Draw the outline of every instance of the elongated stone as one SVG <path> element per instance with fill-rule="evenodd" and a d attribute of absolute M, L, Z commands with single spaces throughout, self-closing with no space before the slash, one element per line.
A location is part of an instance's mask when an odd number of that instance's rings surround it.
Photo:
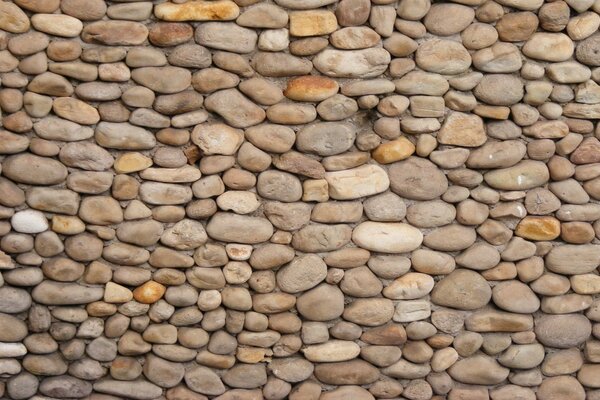
<path fill-rule="evenodd" d="M 225 0 L 213 1 L 194 0 L 181 4 L 167 2 L 156 5 L 154 9 L 154 14 L 157 18 L 168 21 L 203 21 L 232 20 L 237 18 L 239 14 L 239 7 L 232 1 Z"/>

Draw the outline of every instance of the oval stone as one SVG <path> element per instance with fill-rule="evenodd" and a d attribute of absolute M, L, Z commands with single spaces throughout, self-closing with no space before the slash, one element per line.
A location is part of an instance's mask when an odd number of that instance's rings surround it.
<path fill-rule="evenodd" d="M 377 252 L 388 253 L 405 253 L 414 250 L 420 246 L 423 240 L 423 235 L 418 229 L 403 223 L 394 223 L 374 222 L 369 221 L 359 224 L 354 230 L 352 236 L 352 241 L 360 247 Z"/>

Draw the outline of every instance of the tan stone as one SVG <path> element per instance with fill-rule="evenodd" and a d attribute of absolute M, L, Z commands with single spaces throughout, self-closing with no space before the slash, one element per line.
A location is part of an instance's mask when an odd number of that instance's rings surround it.
<path fill-rule="evenodd" d="M 224 21 L 236 19 L 239 15 L 240 10 L 237 4 L 232 1 L 225 0 L 211 1 L 195 0 L 180 4 L 169 2 L 162 3 L 155 6 L 154 11 L 154 15 L 159 19 L 170 21 Z"/>
<path fill-rule="evenodd" d="M 115 161 L 113 167 L 117 173 L 126 174 L 137 172 L 143 170 L 152 166 L 152 159 L 140 153 L 134 152 L 128 152 L 120 155 Z"/>
<path fill-rule="evenodd" d="M 87 125 L 96 124 L 100 119 L 97 109 L 82 101 L 71 97 L 59 97 L 54 100 L 53 106 L 53 110 L 58 116 L 77 123 Z"/>
<path fill-rule="evenodd" d="M 290 13 L 289 19 L 290 21 L 290 34 L 294 36 L 304 37 L 309 36 L 316 36 L 328 34 L 333 32 L 338 28 L 336 16 L 333 12 L 326 10 L 312 10 L 308 11 L 298 11 Z"/>
<path fill-rule="evenodd" d="M 457 112 L 452 112 L 446 119 L 442 127 L 438 133 L 437 138 L 440 143 L 468 147 L 477 147 L 483 144 L 487 139 L 482 119 L 478 116 Z"/>

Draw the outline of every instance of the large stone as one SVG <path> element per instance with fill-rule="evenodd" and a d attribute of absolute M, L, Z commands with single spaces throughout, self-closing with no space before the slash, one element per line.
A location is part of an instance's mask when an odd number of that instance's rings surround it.
<path fill-rule="evenodd" d="M 432 39 L 420 44 L 416 52 L 415 60 L 418 66 L 426 71 L 440 74 L 455 75 L 466 71 L 471 64 L 471 56 L 463 45 L 455 41 L 436 39 Z"/>
<path fill-rule="evenodd" d="M 331 198 L 338 200 L 349 200 L 369 196 L 380 193 L 388 189 L 390 182 L 388 175 L 383 168 L 373 164 L 368 164 L 357 168 L 339 171 L 327 172 L 325 176 L 329 186 L 329 194 Z"/>
<path fill-rule="evenodd" d="M 354 229 L 352 236 L 353 242 L 359 246 L 368 250 L 385 253 L 406 253 L 416 249 L 420 246 L 423 240 L 423 235 L 419 230 L 408 224 L 400 223 L 396 223 L 374 222 L 368 221 L 360 224 Z"/>
<path fill-rule="evenodd" d="M 360 353 L 360 346 L 354 342 L 342 340 L 331 340 L 321 344 L 311 345 L 302 350 L 303 354 L 309 361 L 316 362 L 337 362 L 350 360 L 357 357 Z"/>
<path fill-rule="evenodd" d="M 504 190 L 522 190 L 531 189 L 545 184 L 549 179 L 549 170 L 543 162 L 528 160 L 524 160 L 512 167 L 491 171 L 485 174 L 484 178 L 487 184 L 494 188 Z"/>
<path fill-rule="evenodd" d="M 273 227 L 267 219 L 258 217 L 253 217 L 221 212 L 214 215 L 209 222 L 206 228 L 208 235 L 213 239 L 225 242 L 244 243 L 252 244 L 259 243 L 266 241 L 270 238 L 273 233 Z"/>
<path fill-rule="evenodd" d="M 243 128 L 258 124 L 264 120 L 266 116 L 265 111 L 249 100 L 236 89 L 226 89 L 210 95 L 204 102 L 205 108 L 220 115 L 229 124 L 237 128 Z"/>
<path fill-rule="evenodd" d="M 313 321 L 327 321 L 335 319 L 341 316 L 344 311 L 344 295 L 335 285 L 322 284 L 310 290 L 298 297 L 296 308 L 301 315 L 308 320 Z"/>
<path fill-rule="evenodd" d="M 30 21 L 26 14 L 14 3 L 4 1 L 0 3 L 0 29 L 14 33 L 22 33 L 28 31 L 30 27 Z"/>
<path fill-rule="evenodd" d="M 457 269 L 436 284 L 431 294 L 431 299 L 433 303 L 444 306 L 465 310 L 474 310 L 482 307 L 488 303 L 492 295 L 492 291 L 486 280 L 482 276 L 476 272 L 464 269 Z"/>
<path fill-rule="evenodd" d="M 195 34 L 195 38 L 198 44 L 211 48 L 228 51 L 236 53 L 248 53 L 254 51 L 258 38 L 256 31 L 239 26 L 234 23 L 220 22 L 208 22 L 199 25 L 196 30 Z"/>
<path fill-rule="evenodd" d="M 371 48 L 362 50 L 344 51 L 329 49 L 323 50 L 313 59 L 313 63 L 316 69 L 322 73 L 328 76 L 340 78 L 368 78 L 375 77 L 382 74 L 387 68 L 391 60 L 390 54 L 385 50 L 381 48 Z"/>
<path fill-rule="evenodd" d="M 168 2 L 159 4 L 154 8 L 154 15 L 161 20 L 172 21 L 201 21 L 232 20 L 237 18 L 239 14 L 239 7 L 232 1 L 227 0 L 211 1 L 196 0 L 180 4 Z"/>
<path fill-rule="evenodd" d="M 16 182 L 34 185 L 52 185 L 60 183 L 66 179 L 68 172 L 65 166 L 58 161 L 54 159 L 46 157 L 42 157 L 28 153 L 24 153 L 8 157 L 2 161 L 2 174 L 6 177 Z"/>
<path fill-rule="evenodd" d="M 133 46 L 142 44 L 148 38 L 148 28 L 144 25 L 140 23 L 131 21 L 114 21 L 108 20 L 106 21 L 100 21 L 91 23 L 85 26 L 81 34 L 82 39 L 86 42 L 93 43 L 116 46 Z"/>
<path fill-rule="evenodd" d="M 438 141 L 443 144 L 470 147 L 477 147 L 485 143 L 487 139 L 484 127 L 483 121 L 479 116 L 475 115 L 458 112 L 453 112 L 447 116 L 437 136 Z"/>
<path fill-rule="evenodd" d="M 566 61 L 573 55 L 574 49 L 574 44 L 568 36 L 562 33 L 555 33 L 539 32 L 533 34 L 529 40 L 525 44 L 522 49 L 523 54 L 529 57 L 543 61 L 556 62 Z"/>
<path fill-rule="evenodd" d="M 448 373 L 457 381 L 468 384 L 481 385 L 493 385 L 503 382 L 508 376 L 510 370 L 501 366 L 493 359 L 487 356 L 481 355 L 476 355 L 459 361 L 449 368 Z"/>
<path fill-rule="evenodd" d="M 425 159 L 418 157 L 411 157 L 405 160 L 392 164 L 388 170 L 390 182 L 391 190 L 401 196 L 409 199 L 422 200 L 431 200 L 443 194 L 448 189 L 448 182 L 446 177 L 442 171 L 433 163 Z"/>
<path fill-rule="evenodd" d="M 51 305 L 77 305 L 90 303 L 102 299 L 104 290 L 97 287 L 89 287 L 74 283 L 65 283 L 50 281 L 44 281 L 35 287 L 32 292 L 32 296 L 35 301 L 42 304 Z"/>
<path fill-rule="evenodd" d="M 159 93 L 165 93 L 167 94 L 180 92 L 187 88 L 191 85 L 191 72 L 186 69 L 177 67 L 167 66 L 165 67 L 146 67 L 134 69 L 131 74 L 132 79 L 139 84 Z"/>
<path fill-rule="evenodd" d="M 544 315 L 535 321 L 535 328 L 536 338 L 545 346 L 560 348 L 569 348 L 577 346 L 586 341 L 590 336 L 592 327 L 590 321 L 584 316 L 580 314 L 565 314 L 563 315 Z"/>
<path fill-rule="evenodd" d="M 121 381 L 110 379 L 103 380 L 93 383 L 93 389 L 98 392 L 116 396 L 120 396 L 137 400 L 152 400 L 162 395 L 162 388 L 144 380 L 139 380 Z"/>
<path fill-rule="evenodd" d="M 296 148 L 302 152 L 317 154 L 321 156 L 329 156 L 341 153 L 347 150 L 354 144 L 355 134 L 353 127 L 347 124 L 332 122 L 320 122 L 303 127 L 297 134 L 296 139 Z"/>
<path fill-rule="evenodd" d="M 202 366 L 195 366 L 187 371 L 184 376 L 185 382 L 188 387 L 196 392 L 208 395 L 219 395 L 224 393 L 226 389 L 219 376 L 209 368 Z"/>
<path fill-rule="evenodd" d="M 580 245 L 566 245 L 553 247 L 546 257 L 546 266 L 550 271 L 561 274 L 572 275 L 585 274 L 594 271 L 600 262 L 600 246 L 592 244 Z"/>
<path fill-rule="evenodd" d="M 226 155 L 234 155 L 244 140 L 244 132 L 238 129 L 232 128 L 224 124 L 201 124 L 196 126 L 192 132 L 191 137 L 192 141 L 200 147 L 204 154 L 209 155 L 217 154 Z"/>
<path fill-rule="evenodd" d="M 91 138 L 94 132 L 92 128 L 83 126 L 71 121 L 55 117 L 50 116 L 41 119 L 33 125 L 33 129 L 38 136 L 44 139 L 51 140 L 66 141 L 66 142 L 83 140 Z"/>
<path fill-rule="evenodd" d="M 308 254 L 296 258 L 277 272 L 277 286 L 283 291 L 289 293 L 298 293 L 312 288 L 324 280 L 327 274 L 327 266 L 320 257 L 312 254 Z"/>

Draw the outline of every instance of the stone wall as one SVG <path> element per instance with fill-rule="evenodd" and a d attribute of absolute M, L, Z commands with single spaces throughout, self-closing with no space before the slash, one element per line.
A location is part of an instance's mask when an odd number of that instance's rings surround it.
<path fill-rule="evenodd" d="M 600 244 L 600 129 L 595 124 L 600 115 L 600 0 L 460 0 L 433 3 L 428 0 L 231 0 L 204 1 L 0 0 L 0 397 L 8 399 L 248 399 L 571 400 L 600 400 Z"/>

